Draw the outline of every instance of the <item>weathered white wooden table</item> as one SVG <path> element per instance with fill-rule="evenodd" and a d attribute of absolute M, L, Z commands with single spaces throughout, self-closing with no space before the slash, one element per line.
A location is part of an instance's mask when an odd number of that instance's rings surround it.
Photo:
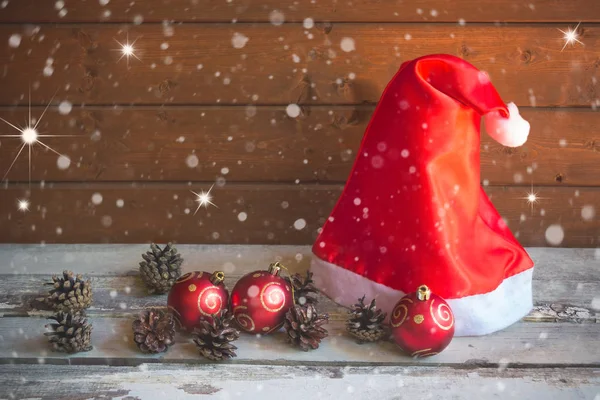
<path fill-rule="evenodd" d="M 560 399 L 600 399 L 600 250 L 535 248 L 527 249 L 536 263 L 534 275 L 534 311 L 522 321 L 500 332 L 488 336 L 455 338 L 444 352 L 434 357 L 416 360 L 404 355 L 390 342 L 359 345 L 344 332 L 345 310 L 325 298 L 320 299 L 322 310 L 330 313 L 329 336 L 317 351 L 303 352 L 289 347 L 282 332 L 259 338 L 244 334 L 238 342 L 238 358 L 217 364 L 200 359 L 190 338 L 179 334 L 177 343 L 167 353 L 151 356 L 140 354 L 132 341 L 131 321 L 140 310 L 153 306 L 165 306 L 167 296 L 148 296 L 137 274 L 137 264 L 147 245 L 50 245 L 44 246 L 0 245 L 0 398 L 35 399 L 184 399 L 201 397 L 259 399 L 342 399 Z M 43 335 L 49 312 L 35 309 L 33 300 L 46 290 L 42 283 L 66 268 L 92 278 L 95 305 L 87 312 L 93 325 L 93 351 L 71 355 L 51 352 Z M 264 269 L 273 261 L 280 260 L 293 272 L 305 271 L 310 263 L 310 248 L 306 246 L 185 246 L 177 246 L 185 259 L 184 270 L 225 270 L 229 288 L 242 275 L 255 269 Z"/>

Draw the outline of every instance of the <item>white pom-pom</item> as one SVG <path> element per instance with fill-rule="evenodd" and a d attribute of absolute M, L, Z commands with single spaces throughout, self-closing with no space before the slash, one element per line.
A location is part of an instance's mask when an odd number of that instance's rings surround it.
<path fill-rule="evenodd" d="M 517 106 L 513 102 L 506 105 L 510 114 L 508 118 L 503 117 L 498 110 L 489 113 L 484 116 L 485 125 L 487 131 L 490 136 L 504 146 L 513 147 L 518 147 L 523 145 L 527 140 L 530 129 L 530 124 L 520 116 Z"/>

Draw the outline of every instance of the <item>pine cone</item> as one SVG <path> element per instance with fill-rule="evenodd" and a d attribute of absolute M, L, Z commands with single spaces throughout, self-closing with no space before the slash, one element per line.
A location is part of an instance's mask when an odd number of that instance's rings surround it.
<path fill-rule="evenodd" d="M 360 301 L 354 305 L 352 310 L 349 313 L 350 315 L 346 323 L 347 331 L 352 335 L 358 339 L 359 343 L 368 342 L 374 342 L 382 338 L 385 332 L 385 326 L 382 325 L 386 317 L 386 313 L 383 313 L 381 309 L 377 309 L 375 298 L 371 302 L 367 307 L 364 303 L 365 295 L 361 298 L 357 300 Z"/>
<path fill-rule="evenodd" d="M 49 340 L 55 351 L 70 353 L 76 353 L 82 351 L 88 351 L 92 349 L 91 340 L 92 325 L 88 323 L 84 313 L 80 312 L 71 313 L 59 312 L 53 316 L 48 318 L 56 321 L 58 323 L 52 323 L 45 326 L 52 328 L 52 332 L 45 332 L 44 335 L 49 337 Z"/>
<path fill-rule="evenodd" d="M 293 344 L 300 347 L 305 351 L 311 349 L 317 349 L 321 340 L 328 336 L 328 331 L 320 326 L 328 322 L 329 315 L 325 314 L 318 314 L 314 304 L 306 304 L 304 305 L 295 305 L 286 313 L 284 327 L 288 335 L 288 341 Z"/>
<path fill-rule="evenodd" d="M 150 293 L 162 294 L 168 292 L 176 281 L 181 275 L 181 266 L 183 260 L 175 247 L 170 243 L 162 249 L 154 243 L 151 246 L 151 250 L 142 255 L 144 261 L 140 262 L 140 273 L 143 281 L 148 288 Z"/>
<path fill-rule="evenodd" d="M 175 320 L 171 313 L 156 309 L 151 309 L 148 311 L 142 311 L 137 319 L 133 322 L 132 326 L 134 333 L 134 340 L 139 349 L 145 353 L 158 353 L 168 351 L 168 346 L 174 343 L 175 329 Z"/>
<path fill-rule="evenodd" d="M 290 282 L 294 289 L 295 303 L 300 305 L 309 304 L 317 304 L 318 302 L 317 298 L 315 297 L 318 292 L 318 290 L 314 287 L 312 277 L 313 273 L 308 270 L 304 279 L 298 272 L 291 277 Z"/>
<path fill-rule="evenodd" d="M 63 277 L 53 276 L 52 278 L 53 282 L 45 284 L 55 286 L 49 292 L 48 296 L 45 298 L 45 302 L 57 311 L 73 312 L 82 310 L 90 307 L 92 300 L 92 292 L 90 280 L 84 281 L 81 275 L 75 275 L 70 271 L 63 271 Z"/>
<path fill-rule="evenodd" d="M 206 320 L 202 320 L 197 328 L 193 331 L 194 342 L 197 346 L 201 355 L 206 358 L 217 361 L 236 357 L 235 351 L 237 347 L 230 343 L 238 339 L 240 335 L 240 331 L 230 326 L 233 320 L 233 315 L 226 310 L 222 310 L 219 315 L 213 315 L 212 322 Z"/>

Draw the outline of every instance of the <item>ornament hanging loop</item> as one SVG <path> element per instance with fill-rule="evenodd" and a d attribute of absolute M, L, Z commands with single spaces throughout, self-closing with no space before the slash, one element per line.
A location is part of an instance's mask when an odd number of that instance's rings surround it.
<path fill-rule="evenodd" d="M 287 268 L 279 262 L 273 262 L 275 263 L 271 263 L 269 267 L 268 272 L 273 275 L 278 276 L 279 274 L 282 269 L 286 271 L 288 278 L 286 278 L 286 281 L 289 281 L 291 289 L 293 301 L 295 304 L 295 298 L 294 287 L 292 283 L 291 285 L 291 274 Z"/>
<path fill-rule="evenodd" d="M 223 282 L 225 277 L 224 272 L 220 271 L 215 271 L 211 276 L 210 278 L 209 278 L 212 284 L 216 286 Z"/>
<path fill-rule="evenodd" d="M 268 270 L 269 273 L 275 276 L 278 276 L 281 270 L 281 269 L 285 269 L 287 272 L 287 270 L 283 265 L 278 262 L 274 262 L 276 263 L 271 263 Z"/>
<path fill-rule="evenodd" d="M 425 301 L 430 299 L 431 293 L 430 289 L 425 285 L 421 285 L 417 290 L 417 298 L 422 301 Z"/>

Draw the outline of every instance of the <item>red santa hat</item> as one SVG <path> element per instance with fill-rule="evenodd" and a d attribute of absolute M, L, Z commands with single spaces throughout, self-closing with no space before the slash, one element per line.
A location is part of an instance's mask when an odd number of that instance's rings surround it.
<path fill-rule="evenodd" d="M 359 297 L 376 298 L 379 306 L 389 313 L 400 298 L 423 284 L 447 300 L 455 315 L 455 332 L 457 336 L 482 335 L 502 329 L 524 317 L 532 309 L 532 282 L 533 262 L 515 238 L 480 186 L 480 117 L 484 115 L 488 133 L 504 146 L 520 146 L 526 141 L 530 126 L 519 114 L 515 104 L 505 105 L 486 74 L 467 62 L 454 56 L 441 54 L 426 56 L 404 63 L 386 88 L 367 128 L 351 173 L 341 196 L 313 246 L 312 270 L 316 286 L 340 305 L 351 306 Z"/>

